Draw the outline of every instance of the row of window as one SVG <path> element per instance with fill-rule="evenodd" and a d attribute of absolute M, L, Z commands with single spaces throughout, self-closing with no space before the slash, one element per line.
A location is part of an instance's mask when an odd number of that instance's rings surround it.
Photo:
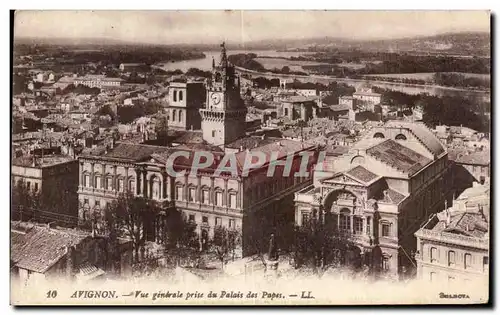
<path fill-rule="evenodd" d="M 33 188 L 34 192 L 38 192 L 39 186 L 37 182 L 36 183 L 35 181 L 34 186 Z M 31 187 L 31 183 L 30 181 L 26 181 L 26 186 L 28 190 L 29 190 L 33 189 Z"/>
<path fill-rule="evenodd" d="M 109 176 L 104 178 L 104 186 L 101 185 L 102 180 L 100 175 L 94 175 L 94 179 L 93 186 L 91 186 L 90 175 L 88 174 L 84 174 L 83 179 L 83 187 L 93 187 L 97 189 L 102 189 L 113 190 L 113 177 Z M 119 177 L 116 181 L 116 185 L 115 190 L 120 192 L 124 192 L 124 179 Z M 135 179 L 129 179 L 128 184 L 128 191 L 135 191 Z"/>
<path fill-rule="evenodd" d="M 200 202 L 204 204 L 210 204 L 210 192 L 208 187 L 203 187 L 201 191 L 200 198 Z M 236 191 L 231 190 L 228 194 L 227 206 L 230 208 L 236 208 L 236 202 L 237 198 Z M 215 191 L 215 195 L 214 197 L 213 204 L 217 206 L 223 206 L 223 191 Z M 196 202 L 196 187 L 188 187 L 187 196 L 187 201 L 192 202 Z M 184 200 L 183 196 L 184 188 L 183 186 L 177 186 L 175 192 L 175 199 L 180 201 Z"/>
<path fill-rule="evenodd" d="M 178 111 L 178 113 L 176 109 L 172 110 L 172 114 L 171 117 L 167 116 L 167 120 L 175 122 L 175 121 L 182 122 L 183 118 L 183 111 L 181 110 Z"/>
<path fill-rule="evenodd" d="M 456 266 L 456 254 L 454 251 L 450 250 L 447 254 L 447 266 L 452 267 Z M 472 256 L 470 253 L 466 253 L 465 252 L 463 261 L 464 265 L 463 266 L 465 270 L 473 268 L 472 267 Z M 434 263 L 438 262 L 439 258 L 439 253 L 437 248 L 435 247 L 431 247 L 430 250 L 430 263 Z M 483 256 L 483 272 L 486 272 L 488 269 L 488 265 L 489 261 L 487 256 Z"/>
<path fill-rule="evenodd" d="M 181 90 L 177 91 L 179 90 L 173 90 L 173 101 L 175 102 L 184 100 L 183 99 L 183 91 Z"/>
<path fill-rule="evenodd" d="M 222 218 L 220 217 L 215 217 L 215 226 L 222 226 Z M 229 219 L 228 223 L 228 227 L 231 228 L 235 228 L 235 219 Z M 194 214 L 190 214 L 189 217 L 189 222 L 194 223 L 196 223 L 196 215 Z M 202 216 L 202 224 L 207 225 L 209 225 L 209 221 L 208 216 Z"/>

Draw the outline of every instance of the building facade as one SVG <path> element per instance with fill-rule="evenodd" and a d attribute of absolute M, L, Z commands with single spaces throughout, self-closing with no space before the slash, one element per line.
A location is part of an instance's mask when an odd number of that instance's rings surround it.
<path fill-rule="evenodd" d="M 417 262 L 417 276 L 420 280 L 435 282 L 443 282 L 451 284 L 461 282 L 465 284 L 473 282 L 487 282 L 489 273 L 489 205 L 490 201 L 489 186 L 484 186 L 476 183 L 473 187 L 466 190 L 453 202 L 453 206 L 431 217 L 425 225 L 415 233 L 418 242 L 416 258 Z"/>
<path fill-rule="evenodd" d="M 79 169 L 77 160 L 70 156 L 60 156 L 48 155 L 43 157 L 25 156 L 13 159 L 11 172 L 12 178 L 14 184 L 23 181 L 26 188 L 41 195 L 42 199 L 49 199 L 50 203 L 64 205 L 64 207 L 59 207 L 58 213 L 53 213 L 53 219 L 58 220 L 67 221 L 68 217 L 77 218 L 77 214 L 78 197 L 77 193 L 78 189 L 78 177 Z M 24 209 L 24 220 L 32 214 L 28 209 Z M 17 215 L 21 215 L 16 208 L 14 210 Z M 64 222 L 68 224 L 74 222 Z"/>
<path fill-rule="evenodd" d="M 366 136 L 341 156 L 327 156 L 322 164 L 316 166 L 313 185 L 295 194 L 295 223 L 300 226 L 306 221 L 312 219 L 327 221 L 331 228 L 347 236 L 358 245 L 353 256 L 373 270 L 392 276 L 400 275 L 405 270 L 410 270 L 415 264 L 411 255 L 416 249 L 416 241 L 413 234 L 428 217 L 442 208 L 446 198 L 451 200 L 452 196 L 451 186 L 452 178 L 446 150 L 427 127 L 419 124 L 391 121 L 380 127 L 373 128 Z"/>
<path fill-rule="evenodd" d="M 124 79 L 118 78 L 114 78 L 106 77 L 103 75 L 88 75 L 83 77 L 78 77 L 74 79 L 74 85 L 83 85 L 92 88 L 119 88 Z"/>
<path fill-rule="evenodd" d="M 80 170 L 79 184 L 80 220 L 86 221 L 103 211 L 106 204 L 117 198 L 122 193 L 129 192 L 133 195 L 155 200 L 166 207 L 165 211 L 176 208 L 181 211 L 189 221 L 196 224 L 201 249 L 205 249 L 213 237 L 215 227 L 220 226 L 238 231 L 241 236 L 244 256 L 261 250 L 270 234 L 284 235 L 289 223 L 293 225 L 293 193 L 311 184 L 312 172 L 294 176 L 301 168 L 310 171 L 317 155 L 317 147 L 296 141 L 274 138 L 245 136 L 245 120 L 246 110 L 239 96 L 238 81 L 234 74 L 234 69 L 227 63 L 225 48 L 222 45 L 221 64 L 214 68 L 213 81 L 208 83 L 206 95 L 208 104 L 201 110 L 204 143 L 180 143 L 173 147 L 120 143 L 111 150 L 79 156 Z M 164 212 L 149 222 L 145 222 L 147 239 L 153 241 L 159 241 L 166 228 Z M 204 152 L 215 156 L 212 164 L 198 169 L 192 165 L 195 152 Z M 252 159 L 254 154 L 266 157 L 260 166 L 250 169 L 245 162 L 247 158 Z M 290 163 L 290 174 L 284 173 L 286 160 Z M 227 166 L 234 171 L 217 171 L 221 167 Z M 180 153 L 185 156 L 170 160 L 173 155 Z M 175 170 L 175 175 L 168 171 L 167 167 Z M 268 176 L 269 167 L 274 171 Z M 309 159 L 302 159 L 305 154 Z"/>
<path fill-rule="evenodd" d="M 169 86 L 169 90 L 166 103 L 167 119 L 169 127 L 176 129 L 189 130 L 199 130 L 201 127 L 201 118 L 199 110 L 204 104 L 206 96 L 205 85 L 201 82 L 171 82 Z"/>

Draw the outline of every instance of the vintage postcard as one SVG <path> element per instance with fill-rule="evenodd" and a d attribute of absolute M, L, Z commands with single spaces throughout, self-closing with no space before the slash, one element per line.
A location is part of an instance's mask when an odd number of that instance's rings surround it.
<path fill-rule="evenodd" d="M 10 253 L 11 305 L 278 305 L 487 304 L 490 298 L 490 174 L 491 74 L 490 11 L 15 11 L 13 20 Z"/>

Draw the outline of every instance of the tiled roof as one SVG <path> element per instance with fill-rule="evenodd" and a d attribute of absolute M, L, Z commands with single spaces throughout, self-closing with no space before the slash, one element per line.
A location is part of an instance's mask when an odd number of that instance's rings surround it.
<path fill-rule="evenodd" d="M 469 153 L 468 151 L 464 150 L 450 150 L 451 155 L 449 155 L 449 158 L 457 163 L 463 164 L 484 165 L 489 165 L 491 157 L 489 150 L 480 151 L 474 152 Z"/>
<path fill-rule="evenodd" d="M 420 170 L 431 161 L 431 160 L 408 148 L 390 139 L 371 147 L 366 150 L 367 154 L 384 163 L 394 168 L 411 176 Z"/>
<path fill-rule="evenodd" d="M 378 177 L 379 176 L 371 172 L 365 168 L 361 166 L 356 166 L 346 173 L 350 175 L 365 182 L 369 182 Z"/>
<path fill-rule="evenodd" d="M 396 204 L 398 204 L 406 197 L 402 194 L 401 194 L 394 190 L 390 189 L 389 188 L 386 192 L 386 195 L 384 195 L 382 201 L 384 202 Z"/>
<path fill-rule="evenodd" d="M 276 142 L 277 140 L 272 138 L 252 137 L 244 137 L 226 145 L 227 148 L 238 149 L 242 148 L 243 150 L 256 148 L 264 145 Z"/>
<path fill-rule="evenodd" d="M 446 211 L 444 211 L 440 213 L 439 212 L 438 217 L 442 218 L 432 229 L 433 231 L 438 232 L 447 232 L 465 235 L 468 236 L 481 238 L 487 235 L 489 231 L 489 224 L 486 218 L 482 213 L 476 212 L 475 213 L 462 211 L 456 212 L 450 212 L 450 223 L 447 227 L 446 222 Z"/>
<path fill-rule="evenodd" d="M 105 157 L 126 160 L 137 161 L 141 161 L 149 158 L 153 153 L 157 153 L 166 151 L 169 149 L 166 147 L 157 146 L 138 144 L 124 143 L 120 143 L 114 148 L 101 156 Z"/>
<path fill-rule="evenodd" d="M 66 246 L 75 246 L 90 236 L 85 233 L 67 230 L 50 229 L 45 227 L 39 227 L 35 226 L 24 234 L 11 230 L 11 259 L 15 265 L 21 268 L 41 273 L 43 273 L 60 260 L 66 253 Z"/>
<path fill-rule="evenodd" d="M 409 129 L 423 144 L 429 151 L 433 154 L 437 156 L 445 152 L 445 149 L 441 142 L 438 139 L 428 128 L 421 124 L 411 122 L 399 121 L 388 121 L 385 125 L 385 127 L 392 128 L 402 128 Z"/>

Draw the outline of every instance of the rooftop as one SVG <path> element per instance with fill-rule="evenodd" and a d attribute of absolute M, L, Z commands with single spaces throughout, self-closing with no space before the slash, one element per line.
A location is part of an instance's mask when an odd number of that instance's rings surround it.
<path fill-rule="evenodd" d="M 361 166 L 356 166 L 347 172 L 347 174 L 359 179 L 364 182 L 370 182 L 374 179 L 378 177 L 379 176 L 371 172 L 365 168 Z"/>
<path fill-rule="evenodd" d="M 18 157 L 12 160 L 12 165 L 18 166 L 42 168 L 47 167 L 54 166 L 54 165 L 67 163 L 74 160 L 74 158 L 70 156 L 62 155 L 46 155 L 42 158 L 43 157 L 35 157 L 30 155 L 28 156 L 24 156 Z M 32 164 L 35 162 L 35 165 Z"/>
<path fill-rule="evenodd" d="M 91 235 L 74 230 L 33 226 L 25 231 L 17 230 L 14 225 L 11 230 L 11 260 L 17 267 L 41 273 L 45 272 L 62 258 L 66 253 L 66 246 L 74 246 L 80 243 Z"/>
<path fill-rule="evenodd" d="M 449 149 L 449 159 L 461 164 L 482 165 L 486 166 L 490 164 L 491 155 L 489 150 L 470 152 L 466 149 L 462 150 L 458 149 Z"/>
<path fill-rule="evenodd" d="M 389 128 L 404 128 L 410 130 L 422 143 L 429 151 L 436 156 L 438 156 L 445 152 L 445 148 L 435 135 L 434 136 L 433 132 L 424 125 L 420 123 L 409 122 L 403 121 L 399 121 L 391 120 L 386 123 L 384 127 Z"/>
<path fill-rule="evenodd" d="M 288 103 L 298 103 L 309 102 L 313 102 L 317 100 L 318 98 L 318 96 L 304 96 L 299 95 L 295 96 L 290 96 L 283 100 L 283 102 Z"/>
<path fill-rule="evenodd" d="M 169 148 L 166 147 L 149 145 L 128 143 L 118 143 L 114 148 L 108 151 L 94 152 L 87 155 L 94 156 L 101 156 L 107 158 L 124 160 L 131 161 L 142 161 L 151 157 L 152 154 L 156 153 L 160 153 L 168 150 Z"/>
<path fill-rule="evenodd" d="M 391 139 L 389 139 L 367 149 L 365 153 L 396 169 L 411 176 L 421 170 L 426 165 L 431 162 L 431 160 L 408 148 L 398 143 Z"/>

